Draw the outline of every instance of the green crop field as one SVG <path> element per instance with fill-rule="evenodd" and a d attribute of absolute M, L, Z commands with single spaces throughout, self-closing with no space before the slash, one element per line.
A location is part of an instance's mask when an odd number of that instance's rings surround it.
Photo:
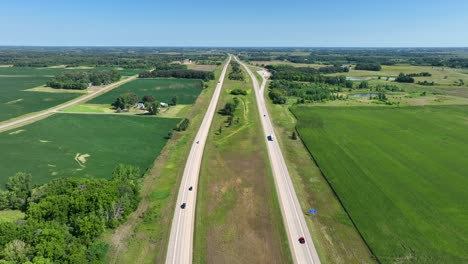
<path fill-rule="evenodd" d="M 65 70 L 64 68 L 43 68 L 23 67 L 0 67 L 0 75 L 11 75 L 36 76 L 50 76 L 50 77 L 59 73 Z"/>
<path fill-rule="evenodd" d="M 31 76 L 47 76 L 51 77 L 62 72 L 67 71 L 84 71 L 107 70 L 116 70 L 120 72 L 122 76 L 127 76 L 136 75 L 145 69 L 128 69 L 113 67 L 87 67 L 67 68 L 63 67 L 53 68 L 48 67 L 46 68 L 22 67 L 0 67 L 0 75 L 6 75 L 10 76 L 14 75 Z"/>
<path fill-rule="evenodd" d="M 109 178 L 113 169 L 118 163 L 125 163 L 139 166 L 144 171 L 154 160 L 166 143 L 165 135 L 181 120 L 174 118 L 165 118 L 107 115 L 71 114 L 56 114 L 44 120 L 13 130 L 0 133 L 0 144 L 2 148 L 0 159 L 5 166 L 0 166 L 0 188 L 2 188 L 8 177 L 19 171 L 30 172 L 33 176 L 33 183 L 44 183 L 53 178 L 70 176 L 83 177 L 98 177 Z"/>
<path fill-rule="evenodd" d="M 178 96 L 178 104 L 193 104 L 202 90 L 201 81 L 199 80 L 183 79 L 137 79 L 121 86 L 90 101 L 91 104 L 111 104 L 120 95 L 124 93 L 132 92 L 138 95 L 139 99 L 145 95 L 153 95 L 158 100 L 162 102 L 170 103 L 173 96 Z"/>
<path fill-rule="evenodd" d="M 468 263 L 468 191 L 468 174 L 468 109 L 464 106 L 431 106 L 429 107 L 408 107 L 394 108 L 372 107 L 296 107 L 292 109 L 298 120 L 297 128 L 301 137 L 340 199 L 366 241 L 381 263 Z"/>
<path fill-rule="evenodd" d="M 0 122 L 29 113 L 43 110 L 65 102 L 75 98 L 81 95 L 80 93 L 50 93 L 44 92 L 24 91 L 30 88 L 36 87 L 45 83 L 48 78 L 44 77 L 0 77 Z"/>

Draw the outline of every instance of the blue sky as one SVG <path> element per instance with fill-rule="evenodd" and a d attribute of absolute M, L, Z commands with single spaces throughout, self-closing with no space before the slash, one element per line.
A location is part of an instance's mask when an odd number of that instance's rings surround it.
<path fill-rule="evenodd" d="M 168 0 L 164 1 L 156 0 L 149 1 L 143 0 L 126 1 L 92 0 L 69 1 L 63 0 L 0 0 L 0 45 L 107 46 L 294 46 L 321 47 L 413 47 L 468 46 L 468 0 L 462 0 L 394 0 L 390 1 L 372 0 L 349 0 L 345 1 L 329 0 L 294 0 L 280 1 L 248 0 L 224 1 L 202 0 L 196 1 Z"/>

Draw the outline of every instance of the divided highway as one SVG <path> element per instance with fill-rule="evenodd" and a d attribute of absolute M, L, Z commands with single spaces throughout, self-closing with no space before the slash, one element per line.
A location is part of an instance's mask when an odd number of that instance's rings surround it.
<path fill-rule="evenodd" d="M 78 104 L 93 98 L 100 94 L 104 93 L 121 85 L 137 78 L 139 76 L 135 75 L 126 79 L 107 85 L 93 93 L 78 97 L 78 98 L 57 106 L 48 109 L 32 115 L 14 120 L 15 121 L 8 122 L 0 126 L 0 132 L 17 127 L 22 126 L 37 120 L 44 118 L 53 113 L 74 105 Z"/>
<path fill-rule="evenodd" d="M 206 140 L 216 109 L 226 71 L 231 59 L 231 55 L 223 69 L 217 85 L 208 108 L 190 151 L 184 171 L 179 191 L 172 224 L 166 259 L 166 264 L 179 264 L 192 263 L 193 253 L 193 241 L 196 201 L 197 195 L 197 187 L 202 158 Z M 181 204 L 186 204 L 183 210 Z"/>
<path fill-rule="evenodd" d="M 262 125 L 267 146 L 269 157 L 273 172 L 277 192 L 290 247 L 294 262 L 302 264 L 307 263 L 319 264 L 320 261 L 309 231 L 301 208 L 290 177 L 286 164 L 276 137 L 273 128 L 266 106 L 263 94 L 266 83 L 265 75 L 262 74 L 263 81 L 260 88 L 256 77 L 250 69 L 242 62 L 235 58 L 245 69 L 251 77 L 254 87 L 255 92 Z M 298 241 L 300 237 L 305 237 L 305 244 L 302 244 Z M 272 140 L 266 140 L 271 136 Z"/>

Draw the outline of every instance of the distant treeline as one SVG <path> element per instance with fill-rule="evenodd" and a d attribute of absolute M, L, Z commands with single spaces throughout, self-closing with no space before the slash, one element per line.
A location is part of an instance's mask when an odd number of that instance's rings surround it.
<path fill-rule="evenodd" d="M 361 64 L 357 64 L 355 68 L 357 70 L 361 70 L 376 71 L 380 71 L 382 68 L 380 64 L 378 63 L 359 63 Z"/>
<path fill-rule="evenodd" d="M 394 80 L 397 82 L 404 83 L 414 83 L 414 78 L 409 75 L 405 75 L 407 74 L 400 73 L 398 77 Z"/>
<path fill-rule="evenodd" d="M 382 65 L 408 64 L 415 65 L 438 66 L 456 68 L 468 68 L 468 49 L 464 48 L 401 48 L 397 49 L 389 48 L 304 48 L 300 49 L 284 48 L 266 48 L 258 49 L 254 48 L 248 49 L 242 49 L 238 48 L 237 52 L 242 60 L 251 61 L 268 61 L 277 60 L 308 64 L 329 64 L 333 65 L 362 64 L 374 63 Z M 299 52 L 304 54 L 297 54 Z"/>
<path fill-rule="evenodd" d="M 46 67 L 58 65 L 66 65 L 69 67 L 83 66 L 104 67 L 141 68 L 152 68 L 161 63 L 168 63 L 187 60 L 220 63 L 226 58 L 226 53 L 219 51 L 214 51 L 204 48 L 162 48 L 128 47 L 28 47 L 0 47 L 0 64 L 11 65 L 22 67 Z"/>
<path fill-rule="evenodd" d="M 295 67 L 288 65 L 269 65 L 265 67 L 272 73 L 271 80 L 284 80 L 305 82 L 324 83 L 332 85 L 339 85 L 345 87 L 352 86 L 352 81 L 347 81 L 345 76 L 325 76 L 320 73 L 327 73 L 342 72 L 347 71 L 348 67 L 324 67 L 316 69 L 309 67 Z"/>
<path fill-rule="evenodd" d="M 432 75 L 431 73 L 427 72 L 422 72 L 420 73 L 413 73 L 407 74 L 408 76 L 413 77 L 431 77 Z"/>
<path fill-rule="evenodd" d="M 329 67 L 324 67 L 317 69 L 306 67 L 295 67 L 288 65 L 270 65 L 266 67 L 272 74 L 269 87 L 270 89 L 269 96 L 274 103 L 279 104 L 285 104 L 288 96 L 299 97 L 297 101 L 299 103 L 320 101 L 342 99 L 343 95 L 338 95 L 333 92 L 339 92 L 346 88 L 353 88 L 353 83 L 348 80 L 347 81 L 345 76 L 325 76 L 321 73 L 330 73 L 347 71 L 349 67 L 341 67 L 337 66 Z"/>
<path fill-rule="evenodd" d="M 97 85 L 105 85 L 120 80 L 121 74 L 117 71 L 94 71 L 72 72 L 65 72 L 59 74 L 49 81 L 48 81 L 46 85 L 53 88 L 62 89 L 77 89 L 82 90 L 88 88 L 88 84 Z"/>
<path fill-rule="evenodd" d="M 155 78 L 162 77 L 166 78 L 168 77 L 177 78 L 196 79 L 200 79 L 206 81 L 215 79 L 214 78 L 214 74 L 213 72 L 184 69 L 165 69 L 159 70 L 162 68 L 158 68 L 152 71 L 146 71 L 142 72 L 139 74 L 139 78 Z"/>

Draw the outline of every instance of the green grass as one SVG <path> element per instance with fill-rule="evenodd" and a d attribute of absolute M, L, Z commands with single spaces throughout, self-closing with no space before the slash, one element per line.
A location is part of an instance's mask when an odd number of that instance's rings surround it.
<path fill-rule="evenodd" d="M 404 107 L 398 108 L 366 107 L 298 107 L 292 109 L 298 120 L 297 128 L 304 142 L 309 149 L 366 241 L 381 263 L 468 263 L 468 253 L 465 248 L 468 244 L 468 196 L 466 190 L 468 179 L 466 174 L 467 162 L 466 150 L 468 146 L 468 109 L 463 106 L 434 106 L 430 107 Z"/>
<path fill-rule="evenodd" d="M 202 164 L 197 195 L 196 222 L 194 238 L 194 263 L 224 263 L 228 262 L 245 263 L 291 263 L 291 257 L 276 193 L 275 187 L 269 164 L 254 93 L 249 93 L 245 96 L 236 96 L 240 101 L 234 116 L 234 125 L 226 127 L 226 117 L 216 113 L 213 121 L 205 148 Z M 229 93 L 233 88 L 252 89 L 252 83 L 245 72 L 246 79 L 244 82 L 225 79 L 222 92 L 218 104 L 218 110 L 234 97 Z M 223 127 L 220 134 L 218 128 Z"/>
<path fill-rule="evenodd" d="M 158 100 L 162 102 L 170 103 L 173 96 L 178 96 L 178 104 L 193 104 L 200 93 L 202 89 L 200 80 L 182 79 L 137 79 L 121 86 L 90 101 L 91 104 L 111 104 L 120 95 L 124 93 L 131 92 L 137 94 L 139 98 L 143 97 L 145 95 L 153 95 Z"/>
<path fill-rule="evenodd" d="M 110 67 L 97 67 L 92 70 L 115 70 L 119 72 L 123 76 L 130 76 L 137 75 L 146 69 L 132 69 L 128 68 Z"/>
<path fill-rule="evenodd" d="M 82 113 L 114 113 L 115 111 L 107 104 L 78 104 L 80 105 L 75 105 L 62 110 L 62 112 Z"/>
<path fill-rule="evenodd" d="M 20 128 L 16 130 L 11 130 L 0 134 L 0 144 L 2 148 L 0 159 L 5 166 L 0 166 L 0 189 L 9 177 L 20 171 L 27 172 L 33 174 L 33 184 L 47 183 L 52 178 L 72 176 L 76 177 L 109 178 L 114 167 L 119 163 L 125 163 L 139 166 L 143 171 L 149 166 L 167 142 L 164 137 L 172 130 L 180 119 L 173 119 L 111 115 L 61 114 L 56 114 L 46 119 Z M 79 162 L 74 158 L 79 152 L 80 155 L 89 154 L 84 164 Z"/>
<path fill-rule="evenodd" d="M 75 98 L 81 95 L 80 93 L 52 93 L 42 92 L 24 91 L 27 89 L 33 88 L 45 83 L 49 79 L 45 77 L 0 77 L 0 122 L 29 113 L 43 110 L 60 104 Z"/>
<path fill-rule="evenodd" d="M 319 213 L 315 215 L 305 215 L 305 217 L 308 227 L 322 263 L 334 263 L 338 264 L 355 263 L 375 263 L 365 243 L 355 228 L 327 182 L 305 147 L 301 140 L 292 140 L 291 136 L 295 128 L 297 120 L 289 110 L 289 105 L 282 105 L 274 104 L 267 99 L 268 112 L 272 118 L 277 137 L 276 139 L 279 143 L 291 178 L 302 209 L 305 213 L 311 208 L 315 208 Z M 265 98 L 269 90 L 265 90 Z"/>
<path fill-rule="evenodd" d="M 16 220 L 23 219 L 25 215 L 24 213 L 18 210 L 0 210 L 0 223 L 11 222 L 15 222 Z"/>
<path fill-rule="evenodd" d="M 145 208 L 141 214 L 133 214 L 129 217 L 128 226 L 131 233 L 120 242 L 115 244 L 111 243 L 118 235 L 112 234 L 108 234 L 102 239 L 112 245 L 107 256 L 107 263 L 163 263 L 165 260 L 166 252 L 178 189 L 190 148 L 206 111 L 221 71 L 221 66 L 215 72 L 216 80 L 208 81 L 208 89 L 203 89 L 201 93 L 193 107 L 183 109 L 188 109 L 191 111 L 186 115 L 190 120 L 190 125 L 187 131 L 181 133 L 176 132 L 173 137 L 166 146 L 151 170 L 145 178 L 145 182 L 143 186 L 141 206 Z M 121 232 L 125 233 L 125 229 Z"/>
<path fill-rule="evenodd" d="M 48 76 L 50 77 L 64 71 L 66 69 L 62 68 L 43 68 L 23 67 L 0 67 L 0 75 L 18 75 L 37 76 L 35 77 L 44 76 Z"/>

